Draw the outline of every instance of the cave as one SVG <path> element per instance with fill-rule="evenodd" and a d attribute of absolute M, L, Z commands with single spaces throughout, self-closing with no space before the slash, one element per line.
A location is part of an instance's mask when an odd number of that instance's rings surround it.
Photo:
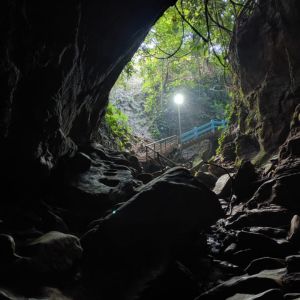
<path fill-rule="evenodd" d="M 0 220 L 0 298 L 8 300 L 27 299 L 114 300 L 149 299 L 300 299 L 300 196 L 298 186 L 300 178 L 300 39 L 298 31 L 300 24 L 300 3 L 296 0 L 248 0 L 235 22 L 227 59 L 232 68 L 236 91 L 227 130 L 222 139 L 218 155 L 193 169 L 179 165 L 148 173 L 132 153 L 109 149 L 98 140 L 99 129 L 105 115 L 111 89 L 146 37 L 152 27 L 167 9 L 175 5 L 175 0 L 73 1 L 2 0 L 0 14 L 1 31 L 0 54 L 0 142 L 1 181 Z M 222 1 L 227 5 L 235 1 Z"/>

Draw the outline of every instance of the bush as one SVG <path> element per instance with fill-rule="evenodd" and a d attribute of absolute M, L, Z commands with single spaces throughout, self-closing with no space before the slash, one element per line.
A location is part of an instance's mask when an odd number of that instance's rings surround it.
<path fill-rule="evenodd" d="M 128 117 L 118 109 L 115 105 L 111 104 L 108 104 L 105 116 L 105 122 L 109 129 L 110 133 L 122 151 L 125 148 L 130 139 L 132 130 L 128 123 Z"/>

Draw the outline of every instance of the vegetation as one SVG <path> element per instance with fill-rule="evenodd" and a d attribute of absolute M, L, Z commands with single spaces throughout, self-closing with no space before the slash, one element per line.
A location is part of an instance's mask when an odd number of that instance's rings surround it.
<path fill-rule="evenodd" d="M 114 138 L 117 144 L 120 149 L 124 149 L 127 143 L 129 142 L 131 134 L 131 129 L 128 124 L 128 117 L 118 109 L 115 105 L 111 104 L 109 104 L 107 108 L 107 109 L 105 117 L 105 122 L 108 128 L 109 132 Z"/>
<path fill-rule="evenodd" d="M 179 92 L 185 95 L 186 102 L 181 109 L 183 131 L 207 122 L 214 118 L 225 118 L 226 111 L 232 111 L 228 106 L 230 99 L 229 93 L 232 87 L 230 72 L 228 50 L 236 18 L 242 10 L 255 1 L 247 0 L 180 0 L 164 14 L 150 31 L 146 39 L 132 60 L 125 68 L 115 87 L 128 85 L 128 77 L 135 76 L 142 78 L 141 94 L 145 97 L 141 110 L 146 114 L 149 125 L 149 130 L 154 138 L 160 138 L 177 133 L 177 108 L 173 103 L 174 94 Z"/>

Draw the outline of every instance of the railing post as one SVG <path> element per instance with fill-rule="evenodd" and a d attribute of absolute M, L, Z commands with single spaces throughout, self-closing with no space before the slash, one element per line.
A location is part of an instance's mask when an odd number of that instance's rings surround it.
<path fill-rule="evenodd" d="M 214 127 L 215 123 L 214 125 L 214 120 L 212 120 L 210 121 L 211 125 L 211 130 L 214 134 L 215 130 L 215 125 Z"/>
<path fill-rule="evenodd" d="M 146 145 L 146 161 L 148 161 L 148 147 Z"/>
<path fill-rule="evenodd" d="M 193 129 L 194 133 L 194 137 L 196 140 L 197 136 L 197 129 L 199 128 L 195 127 Z"/>

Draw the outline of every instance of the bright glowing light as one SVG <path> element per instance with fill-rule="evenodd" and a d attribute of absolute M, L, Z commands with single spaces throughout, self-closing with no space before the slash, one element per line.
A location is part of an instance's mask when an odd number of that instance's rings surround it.
<path fill-rule="evenodd" d="M 176 94 L 174 97 L 174 102 L 178 105 L 182 105 L 184 101 L 184 96 L 181 94 Z"/>

